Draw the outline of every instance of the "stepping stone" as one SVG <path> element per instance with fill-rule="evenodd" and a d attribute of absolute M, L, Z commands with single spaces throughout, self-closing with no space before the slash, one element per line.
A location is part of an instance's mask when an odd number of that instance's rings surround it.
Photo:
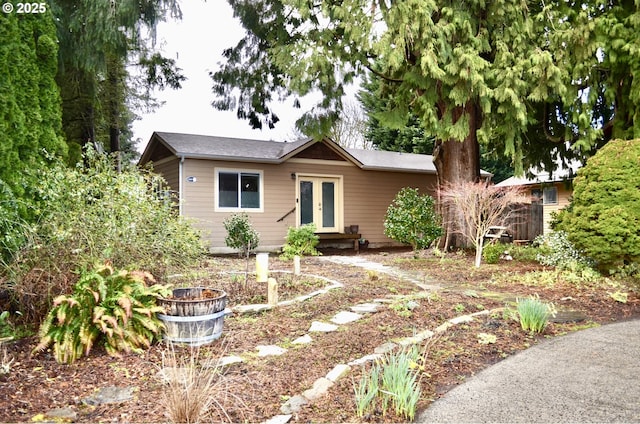
<path fill-rule="evenodd" d="M 292 417 L 292 414 L 288 414 L 286 415 L 277 415 L 268 420 L 263 422 L 262 424 L 285 424 L 289 422 Z"/>
<path fill-rule="evenodd" d="M 309 403 L 309 400 L 304 397 L 300 395 L 297 395 L 290 398 L 281 406 L 280 411 L 284 414 L 288 415 L 297 412 L 299 412 L 301 408 Z"/>
<path fill-rule="evenodd" d="M 352 312 L 344 311 L 342 311 L 338 313 L 330 320 L 335 324 L 339 324 L 337 325 L 345 324 L 359 320 L 362 316 L 362 315 Z"/>
<path fill-rule="evenodd" d="M 258 355 L 259 357 L 270 356 L 276 356 L 284 354 L 287 350 L 278 346 L 274 345 L 259 345 L 255 347 L 258 351 Z"/>
<path fill-rule="evenodd" d="M 450 323 L 455 325 L 463 323 L 468 323 L 473 321 L 473 317 L 470 315 L 464 315 L 449 320 Z"/>
<path fill-rule="evenodd" d="M 299 337 L 291 342 L 293 343 L 291 344 L 308 344 L 312 342 L 313 341 L 310 335 L 306 334 L 303 336 Z"/>
<path fill-rule="evenodd" d="M 244 362 L 244 358 L 237 356 L 225 356 L 227 357 L 223 357 L 218 360 L 218 366 L 227 366 L 235 363 L 239 363 Z"/>
<path fill-rule="evenodd" d="M 336 325 L 315 321 L 311 324 L 309 331 L 310 332 L 331 332 L 336 331 L 338 327 Z"/>
<path fill-rule="evenodd" d="M 307 390 L 302 393 L 302 396 L 310 401 L 313 401 L 325 395 L 328 391 L 334 384 L 331 380 L 326 378 L 322 377 L 315 381 L 312 388 Z"/>
<path fill-rule="evenodd" d="M 53 409 L 47 412 L 44 416 L 54 422 L 75 422 L 77 419 L 77 413 L 72 409 L 68 407 L 60 408 Z"/>
<path fill-rule="evenodd" d="M 385 354 L 394 350 L 397 346 L 396 344 L 391 342 L 387 342 L 379 346 L 374 349 L 374 353 L 379 354 Z"/>
<path fill-rule="evenodd" d="M 579 311 L 565 310 L 558 310 L 555 316 L 549 317 L 549 322 L 558 323 L 581 322 L 586 320 L 587 316 L 583 313 Z"/>
<path fill-rule="evenodd" d="M 126 387 L 122 388 L 120 387 L 110 386 L 108 387 L 101 388 L 95 393 L 81 401 L 87 405 L 94 406 L 108 404 L 119 404 L 133 399 L 133 387 Z"/>
<path fill-rule="evenodd" d="M 336 365 L 326 376 L 326 380 L 327 379 L 333 382 L 336 382 L 350 372 L 351 368 L 350 366 L 343 364 L 338 364 L 340 365 Z"/>
<path fill-rule="evenodd" d="M 270 310 L 274 306 L 267 304 L 253 304 L 251 305 L 240 305 L 233 308 L 233 311 L 239 313 L 258 313 Z"/>
<path fill-rule="evenodd" d="M 349 361 L 348 365 L 353 366 L 357 366 L 365 364 L 368 362 L 374 361 L 380 359 L 384 355 L 380 354 L 370 354 L 350 362 Z"/>
<path fill-rule="evenodd" d="M 378 312 L 379 308 L 381 307 L 381 303 L 365 303 L 357 305 L 351 307 L 350 310 L 356 313 L 374 313 Z"/>

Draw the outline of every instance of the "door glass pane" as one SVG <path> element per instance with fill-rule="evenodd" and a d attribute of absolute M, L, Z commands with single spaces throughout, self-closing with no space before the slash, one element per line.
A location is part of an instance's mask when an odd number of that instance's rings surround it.
<path fill-rule="evenodd" d="M 331 227 L 335 227 L 335 184 L 332 182 L 322 182 L 322 227 L 325 228 Z"/>
<path fill-rule="evenodd" d="M 218 192 L 219 196 L 218 203 L 218 207 L 238 207 L 238 173 L 226 173 L 220 172 L 218 177 L 219 183 Z"/>
<path fill-rule="evenodd" d="M 300 215 L 301 225 L 313 223 L 313 183 L 310 181 L 300 181 Z"/>
<path fill-rule="evenodd" d="M 259 174 L 255 174 L 243 173 L 241 176 L 241 208 L 260 208 L 259 181 Z"/>

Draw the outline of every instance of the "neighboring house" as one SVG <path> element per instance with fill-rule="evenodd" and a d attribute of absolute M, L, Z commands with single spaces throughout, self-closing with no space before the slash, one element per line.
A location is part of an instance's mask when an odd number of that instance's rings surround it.
<path fill-rule="evenodd" d="M 551 175 L 547 172 L 533 169 L 528 172 L 529 177 L 511 177 L 495 185 L 498 186 L 523 186 L 531 195 L 532 203 L 538 203 L 543 205 L 543 234 L 547 234 L 551 231 L 550 224 L 553 212 L 557 212 L 567 206 L 570 202 L 573 191 L 572 182 L 577 170 L 580 165 L 575 163 L 568 167 L 559 169 L 555 171 Z"/>
<path fill-rule="evenodd" d="M 178 193 L 180 214 L 194 219 L 205 232 L 214 253 L 228 252 L 224 242 L 226 234 L 222 221 L 233 213 L 246 212 L 249 216 L 253 226 L 260 234 L 260 251 L 278 250 L 283 244 L 288 228 L 312 222 L 316 224 L 318 234 L 326 238 L 341 237 L 347 227 L 357 224 L 360 237 L 367 239 L 371 248 L 392 245 L 393 241 L 385 236 L 383 224 L 385 213 L 398 191 L 404 187 L 416 187 L 423 193 L 434 194 L 437 182 L 432 156 L 392 152 L 343 148 L 327 138 L 319 140 L 308 139 L 295 142 L 278 142 L 159 132 L 154 132 L 140 160 L 140 165 L 153 164 L 154 170 L 164 176 L 172 190 Z"/>

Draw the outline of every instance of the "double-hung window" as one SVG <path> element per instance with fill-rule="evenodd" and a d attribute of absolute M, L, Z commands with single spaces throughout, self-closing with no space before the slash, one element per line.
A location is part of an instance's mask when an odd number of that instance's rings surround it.
<path fill-rule="evenodd" d="M 238 211 L 242 210 L 251 211 L 257 211 L 261 212 L 263 209 L 263 176 L 261 171 L 245 170 L 217 169 L 215 181 L 216 187 L 216 201 L 215 208 L 219 211 Z"/>

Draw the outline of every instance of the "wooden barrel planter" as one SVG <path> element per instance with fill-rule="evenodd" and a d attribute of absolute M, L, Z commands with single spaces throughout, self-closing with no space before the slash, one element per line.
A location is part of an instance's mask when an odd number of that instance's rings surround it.
<path fill-rule="evenodd" d="M 158 304 L 164 308 L 166 313 L 156 315 L 165 324 L 165 339 L 177 343 L 183 343 L 193 346 L 198 346 L 210 343 L 219 338 L 222 334 L 227 296 L 224 291 L 215 289 L 200 287 L 174 289 L 172 297 L 159 299 Z"/>

